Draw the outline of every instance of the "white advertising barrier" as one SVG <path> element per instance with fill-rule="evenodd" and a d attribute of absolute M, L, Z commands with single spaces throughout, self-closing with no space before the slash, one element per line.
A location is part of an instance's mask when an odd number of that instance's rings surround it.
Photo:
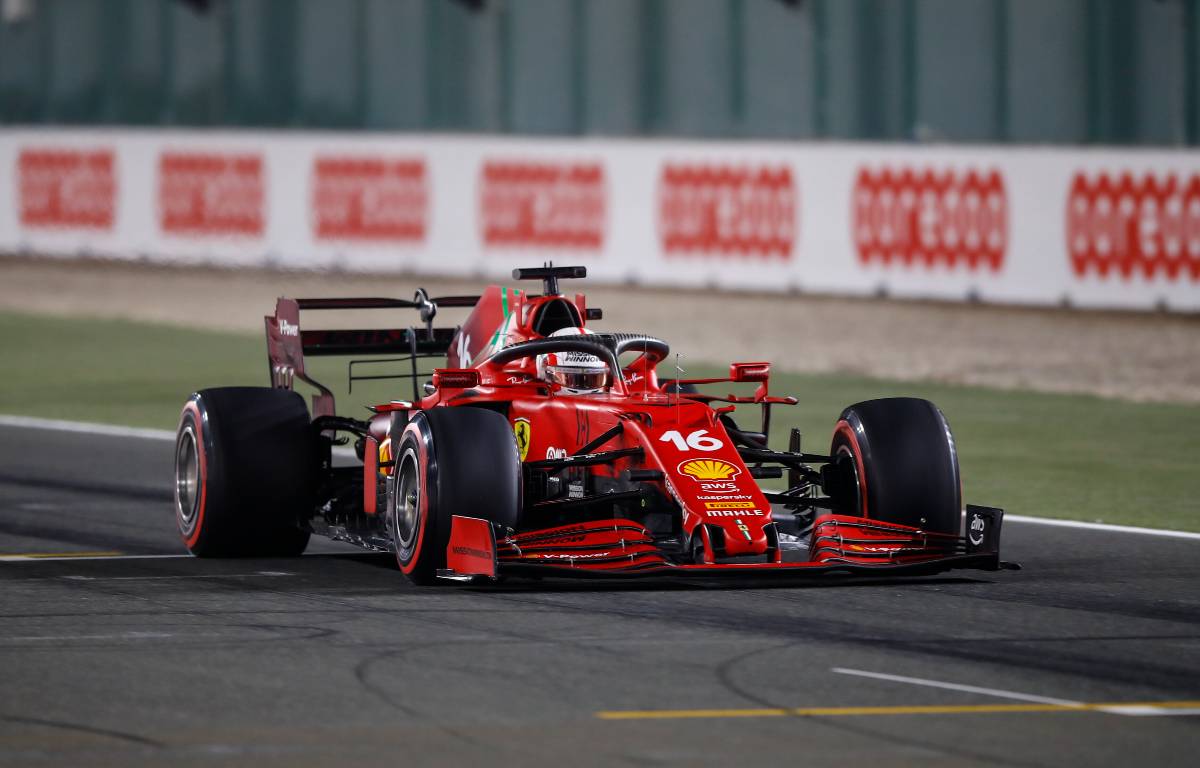
<path fill-rule="evenodd" d="M 1186 151 L 1106 150 L 865 144 L 543 139 L 300 132 L 69 130 L 0 130 L 0 250 L 62 256 L 86 254 L 224 264 L 390 271 L 503 278 L 515 266 L 552 261 L 585 264 L 599 281 L 783 292 L 797 291 L 1098 307 L 1200 310 L 1200 153 Z"/>

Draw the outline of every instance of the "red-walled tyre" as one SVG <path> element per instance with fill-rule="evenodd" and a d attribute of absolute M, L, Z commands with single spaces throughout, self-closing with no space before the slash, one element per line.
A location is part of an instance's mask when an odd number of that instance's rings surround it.
<path fill-rule="evenodd" d="M 501 413 L 472 407 L 442 407 L 416 413 L 404 429 L 395 452 L 394 480 L 388 507 L 388 523 L 400 571 L 418 586 L 434 583 L 438 569 L 444 568 L 452 515 L 480 518 L 514 529 L 519 522 L 521 483 L 520 457 L 511 425 Z"/>
<path fill-rule="evenodd" d="M 294 392 L 271 388 L 231 387 L 202 390 L 193 394 L 183 408 L 177 434 L 175 458 L 175 510 L 179 531 L 187 549 L 197 557 L 292 556 L 301 554 L 308 544 L 309 532 L 300 528 L 298 522 L 312 511 L 317 463 L 316 443 L 303 397 Z"/>
<path fill-rule="evenodd" d="M 826 489 L 838 505 L 837 512 L 922 528 L 926 531 L 959 534 L 962 507 L 959 467 L 955 444 L 948 423 L 939 409 L 927 400 L 912 398 L 888 398 L 861 402 L 848 407 L 842 413 L 833 433 L 831 454 L 835 459 Z"/>

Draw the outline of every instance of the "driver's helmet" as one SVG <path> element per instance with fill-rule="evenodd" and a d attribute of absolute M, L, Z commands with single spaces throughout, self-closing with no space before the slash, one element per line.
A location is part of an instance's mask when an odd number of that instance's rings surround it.
<path fill-rule="evenodd" d="M 562 390 L 572 394 L 593 394 L 607 390 L 611 383 L 611 373 L 607 364 L 595 355 L 572 351 L 563 351 L 539 355 L 536 360 L 537 374 L 539 379 L 558 385 Z M 589 330 L 571 327 L 558 330 L 551 334 L 550 338 L 590 334 Z"/>

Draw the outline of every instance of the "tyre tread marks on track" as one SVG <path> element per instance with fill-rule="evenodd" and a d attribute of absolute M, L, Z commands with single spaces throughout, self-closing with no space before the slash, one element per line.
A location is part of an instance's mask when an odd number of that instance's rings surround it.
<path fill-rule="evenodd" d="M 94 735 L 151 748 L 162 749 L 166 747 L 164 743 L 132 733 L 49 719 L 0 714 L 0 721 L 23 725 L 39 726 Z"/>
<path fill-rule="evenodd" d="M 972 764 L 1001 766 L 1005 768 L 1039 768 L 1038 764 L 1003 759 L 968 749 L 964 740 L 952 746 L 918 738 L 919 730 L 914 730 L 911 736 L 882 731 L 867 724 L 858 724 L 848 721 L 829 718 L 815 718 L 803 715 L 792 716 L 805 719 L 808 723 L 841 733 L 883 741 L 894 745 L 913 748 L 951 758 L 956 762 L 969 760 Z M 714 669 L 715 677 L 723 689 L 764 709 L 787 709 L 788 706 L 768 699 L 735 681 L 735 670 L 738 665 L 750 659 L 768 652 L 783 652 L 788 648 L 799 646 L 803 642 L 791 642 L 736 654 L 719 663 Z"/>
<path fill-rule="evenodd" d="M 886 635 L 862 636 L 862 624 L 816 616 L 789 617 L 767 612 L 752 612 L 723 604 L 720 610 L 701 615 L 684 602 L 656 603 L 652 613 L 595 603 L 584 606 L 537 600 L 542 607 L 553 606 L 566 610 L 669 622 L 692 627 L 744 632 L 788 638 L 803 637 L 807 640 L 921 656 L 936 655 L 939 661 L 951 658 L 975 664 L 991 664 L 1031 671 L 1074 676 L 1091 681 L 1100 680 L 1138 686 L 1152 686 L 1158 690 L 1190 696 L 1194 694 L 1194 670 L 1186 664 L 1173 664 L 1163 656 L 1157 659 L 1125 657 L 1118 666 L 1070 649 L 1072 644 L 1061 643 L 1039 648 L 1037 654 L 1021 644 L 1029 641 L 1020 636 L 1002 636 L 967 640 L 894 629 Z M 518 602 L 528 601 L 508 595 L 507 599 Z"/>
<path fill-rule="evenodd" d="M 162 548 L 152 542 L 112 532 L 97 534 L 78 529 L 65 522 L 61 525 L 51 525 L 25 520 L 5 520 L 0 517 L 0 535 L 11 535 L 91 548 L 102 546 L 107 549 L 118 550 L 123 554 L 158 554 Z M 87 559 L 79 557 L 80 561 Z"/>

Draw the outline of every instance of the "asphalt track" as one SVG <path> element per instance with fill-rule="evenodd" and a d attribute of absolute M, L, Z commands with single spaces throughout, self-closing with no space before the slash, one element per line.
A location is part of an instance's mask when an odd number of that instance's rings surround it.
<path fill-rule="evenodd" d="M 181 553 L 169 507 L 170 443 L 160 440 L 15 428 L 0 426 L 0 765 L 255 765 L 676 765 L 933 766 L 1194 765 L 1200 744 L 1200 541 L 1009 523 L 1004 555 L 1025 565 L 1021 572 L 975 573 L 904 581 L 559 583 L 417 589 L 406 585 L 388 556 L 371 556 L 316 541 L 305 557 L 286 560 L 203 561 L 186 557 L 129 557 Z M 91 556 L 15 561 L 10 555 L 72 554 Z"/>

